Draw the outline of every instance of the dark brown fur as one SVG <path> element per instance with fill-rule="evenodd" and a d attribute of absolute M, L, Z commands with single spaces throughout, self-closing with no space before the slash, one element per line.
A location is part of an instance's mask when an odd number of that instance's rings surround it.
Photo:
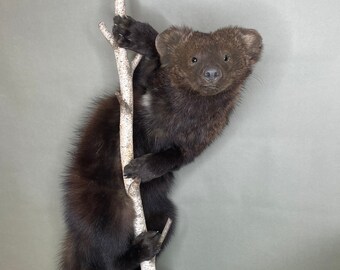
<path fill-rule="evenodd" d="M 172 27 L 158 35 L 150 25 L 138 22 L 128 17 L 115 17 L 114 35 L 119 45 L 145 55 L 134 73 L 134 139 L 135 159 L 124 168 L 124 174 L 130 177 L 138 177 L 142 178 L 141 191 L 148 229 L 152 231 L 161 231 L 168 217 L 175 221 L 175 207 L 167 196 L 173 181 L 172 171 L 194 160 L 221 132 L 228 122 L 228 117 L 235 105 L 243 83 L 260 55 L 262 44 L 260 35 L 254 30 L 239 28 L 224 28 L 209 34 L 194 32 L 190 29 Z M 132 226 L 134 217 L 134 213 L 131 200 L 125 193 L 122 178 L 119 149 L 119 108 L 117 100 L 113 95 L 99 101 L 94 114 L 90 119 L 84 129 L 74 154 L 65 185 L 65 216 L 67 227 L 61 266 L 62 270 L 95 269 L 137 269 L 140 262 L 156 255 L 159 251 L 157 244 L 159 235 L 153 232 L 146 233 L 134 239 Z M 208 76 L 215 75 L 213 80 Z"/>

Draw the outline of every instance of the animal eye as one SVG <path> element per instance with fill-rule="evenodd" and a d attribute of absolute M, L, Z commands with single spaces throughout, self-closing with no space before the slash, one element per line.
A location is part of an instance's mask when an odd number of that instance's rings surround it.
<path fill-rule="evenodd" d="M 224 56 L 224 60 L 225 62 L 229 61 L 229 56 L 227 55 Z"/>
<path fill-rule="evenodd" d="M 195 63 L 199 60 L 195 57 L 193 57 L 191 61 L 193 62 L 191 63 Z"/>

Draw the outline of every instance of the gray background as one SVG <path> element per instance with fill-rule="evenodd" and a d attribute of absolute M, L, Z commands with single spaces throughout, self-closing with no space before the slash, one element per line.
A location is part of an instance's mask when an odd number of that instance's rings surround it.
<path fill-rule="evenodd" d="M 265 46 L 263 58 L 248 81 L 242 100 L 224 134 L 197 160 L 177 173 L 177 184 L 172 194 L 179 209 L 179 224 L 171 245 L 159 259 L 159 269 L 170 270 L 204 269 L 263 270 L 340 270 L 340 90 L 340 52 L 340 2 L 335 0 L 323 1 L 296 0 L 278 1 L 267 0 L 249 1 L 222 0 L 216 1 L 192 0 L 188 1 L 140 0 L 129 2 L 129 13 L 137 19 L 150 22 L 157 30 L 164 30 L 169 24 L 186 24 L 202 31 L 210 31 L 229 24 L 255 28 L 263 35 Z M 111 27 L 113 1 L 77 0 L 0 0 L 0 178 L 0 269 L 56 269 L 58 248 L 63 232 L 60 184 L 74 132 L 92 99 L 105 92 L 112 92 L 118 85 L 113 53 L 97 28 L 97 23 L 102 19 Z"/>

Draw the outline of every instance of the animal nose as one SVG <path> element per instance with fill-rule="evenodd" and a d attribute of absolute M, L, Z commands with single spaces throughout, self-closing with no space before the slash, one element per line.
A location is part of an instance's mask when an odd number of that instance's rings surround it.
<path fill-rule="evenodd" d="M 221 77 L 221 71 L 217 68 L 206 68 L 203 73 L 204 79 L 208 81 L 209 82 L 214 82 L 218 81 Z"/>

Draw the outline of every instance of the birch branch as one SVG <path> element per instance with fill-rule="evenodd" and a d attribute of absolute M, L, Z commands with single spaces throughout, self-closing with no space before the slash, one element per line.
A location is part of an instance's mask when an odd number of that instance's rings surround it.
<path fill-rule="evenodd" d="M 132 76 L 134 71 L 142 57 L 141 55 L 137 55 L 130 64 L 128 59 L 126 50 L 118 47 L 112 35 L 107 29 L 104 23 L 102 21 L 99 25 L 100 30 L 112 47 L 114 51 L 118 71 L 120 86 L 120 92 L 116 95 L 120 104 L 120 146 L 122 169 L 133 159 L 133 91 Z M 124 183 L 127 194 L 130 196 L 134 204 L 134 208 L 136 215 L 134 222 L 134 232 L 136 236 L 147 230 L 140 191 L 140 180 L 138 179 L 124 178 Z M 115 0 L 115 15 L 125 16 L 125 4 L 124 0 Z M 155 258 L 149 261 L 145 261 L 141 263 L 141 270 L 156 270 L 155 261 Z M 172 221 L 169 218 L 160 237 L 160 245 L 162 244 L 169 230 Z"/>

